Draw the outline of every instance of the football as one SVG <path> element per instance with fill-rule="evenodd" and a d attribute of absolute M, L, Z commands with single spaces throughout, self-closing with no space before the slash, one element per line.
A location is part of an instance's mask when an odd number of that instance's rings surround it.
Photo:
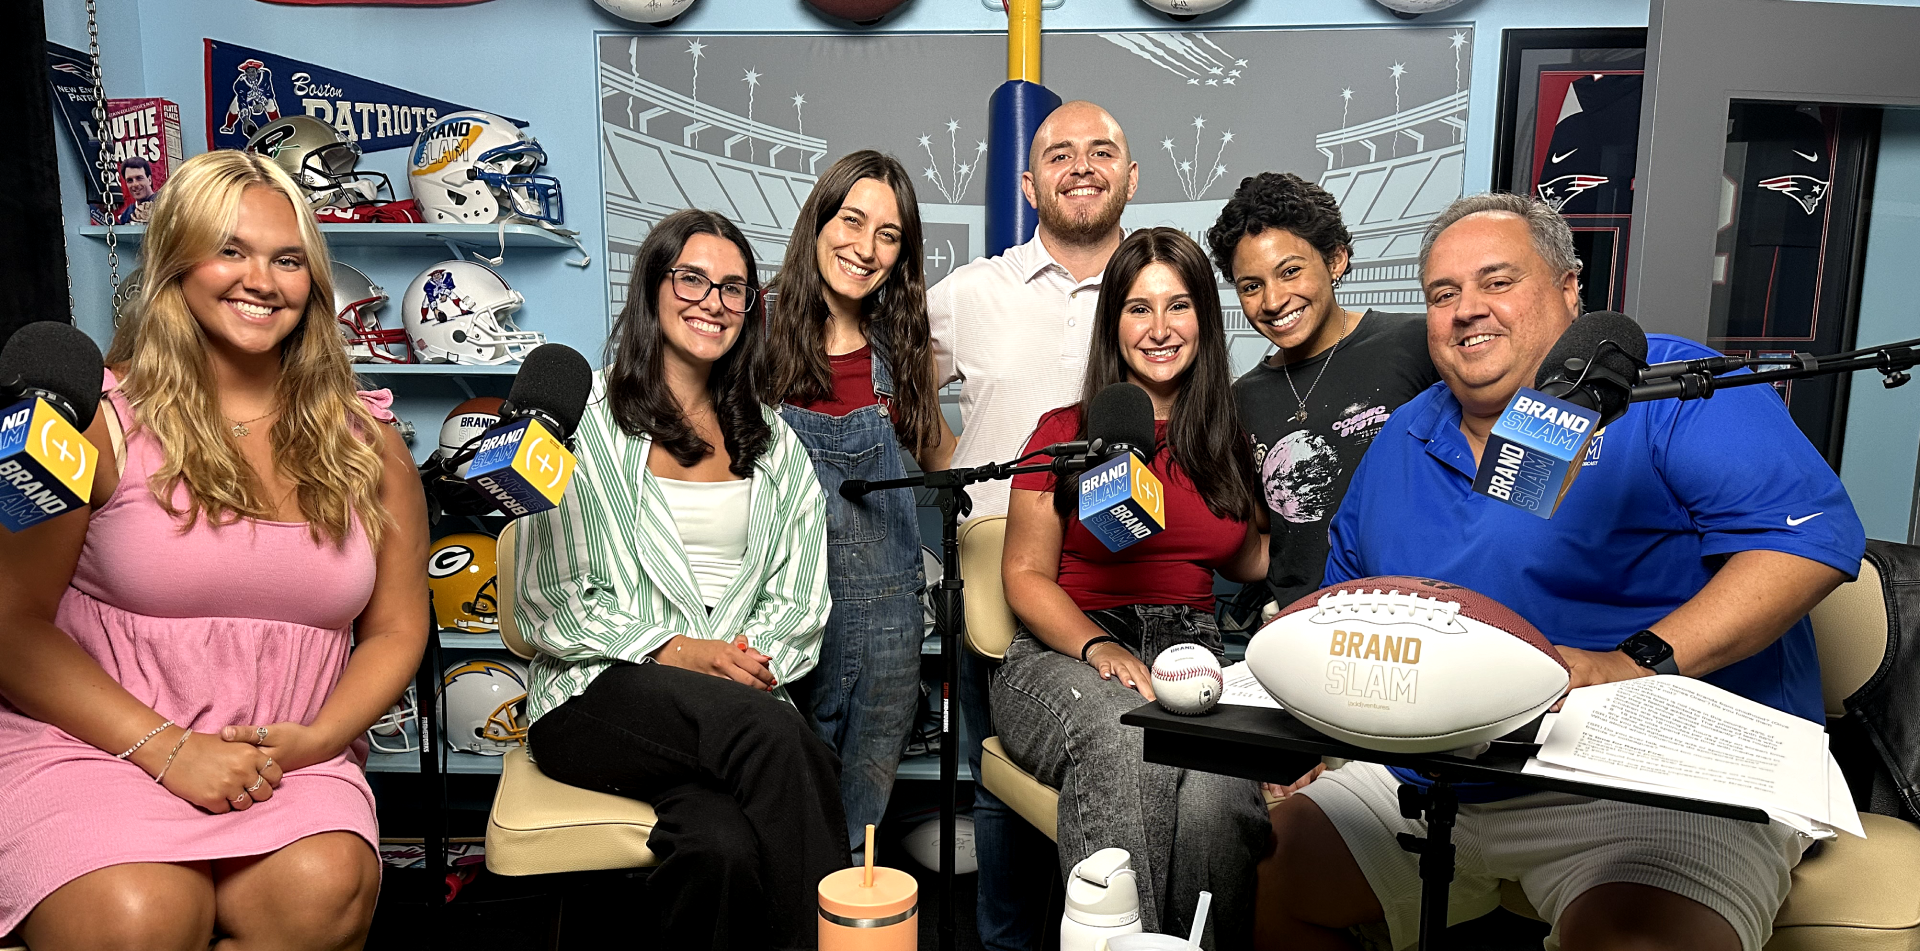
<path fill-rule="evenodd" d="M 901 845 L 915 861 L 931 871 L 938 872 L 940 863 L 940 821 L 936 818 L 921 823 L 902 837 Z M 966 816 L 957 816 L 955 822 L 955 875 L 973 874 L 979 869 L 975 851 L 973 819 Z"/>
<path fill-rule="evenodd" d="M 1443 581 L 1411 577 L 1369 577 L 1327 587 L 1288 606 L 1258 631 L 1245 657 L 1257 681 L 1294 716 L 1322 733 L 1363 748 L 1393 752 L 1437 752 L 1467 747 L 1505 735 L 1539 715 L 1559 699 L 1569 684 L 1569 671 L 1555 648 L 1523 617 L 1488 597 Z"/>
<path fill-rule="evenodd" d="M 824 14 L 851 21 L 858 25 L 864 26 L 876 23 L 902 4 L 906 0 L 806 0 L 812 7 Z"/>

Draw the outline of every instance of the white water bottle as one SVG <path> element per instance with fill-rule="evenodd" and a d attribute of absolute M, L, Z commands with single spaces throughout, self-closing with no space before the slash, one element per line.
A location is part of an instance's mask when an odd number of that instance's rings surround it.
<path fill-rule="evenodd" d="M 1129 852 L 1120 848 L 1106 848 L 1096 852 L 1076 865 L 1068 876 L 1065 893 L 1065 912 L 1061 925 L 1061 951 L 1105 951 L 1106 940 L 1117 935 L 1140 933 L 1138 885 Z"/>

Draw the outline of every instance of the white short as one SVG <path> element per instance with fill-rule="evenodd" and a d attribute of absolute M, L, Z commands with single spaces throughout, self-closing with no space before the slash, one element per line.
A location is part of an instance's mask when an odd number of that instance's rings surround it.
<path fill-rule="evenodd" d="M 1761 951 L 1790 886 L 1791 871 L 1811 840 L 1776 823 L 1761 824 L 1543 791 L 1495 803 L 1461 805 L 1455 830 L 1456 874 L 1450 893 L 1449 923 L 1467 921 L 1489 912 L 1499 903 L 1499 881 L 1517 881 L 1540 916 L 1556 923 L 1569 903 L 1592 887 L 1610 883 L 1636 883 L 1664 889 L 1712 908 L 1734 927 L 1746 951 Z M 1383 907 L 1396 950 L 1417 942 L 1420 886 L 1417 856 L 1399 848 L 1397 833 L 1425 834 L 1425 822 L 1400 815 L 1396 779 L 1382 765 L 1354 762 L 1324 775 L 1301 790 L 1332 820 Z M 1559 949 L 1558 924 L 1545 943 L 1546 951 Z"/>

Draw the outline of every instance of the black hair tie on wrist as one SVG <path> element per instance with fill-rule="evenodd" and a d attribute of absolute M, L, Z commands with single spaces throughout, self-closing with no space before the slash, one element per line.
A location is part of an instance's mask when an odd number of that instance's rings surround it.
<path fill-rule="evenodd" d="M 1089 639 L 1083 645 L 1080 658 L 1083 663 L 1088 662 L 1088 653 L 1093 646 L 1105 642 L 1120 644 L 1121 642 L 1118 638 L 1107 634 L 1101 634 Z"/>

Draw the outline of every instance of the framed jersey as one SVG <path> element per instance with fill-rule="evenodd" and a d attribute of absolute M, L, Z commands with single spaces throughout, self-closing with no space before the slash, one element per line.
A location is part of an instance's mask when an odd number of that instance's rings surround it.
<path fill-rule="evenodd" d="M 1548 203 L 1568 219 L 1583 266 L 1583 305 L 1586 310 L 1619 310 L 1623 306 L 1645 61 L 1646 29 L 1510 30 L 1504 32 L 1493 189 L 1532 195 Z"/>

